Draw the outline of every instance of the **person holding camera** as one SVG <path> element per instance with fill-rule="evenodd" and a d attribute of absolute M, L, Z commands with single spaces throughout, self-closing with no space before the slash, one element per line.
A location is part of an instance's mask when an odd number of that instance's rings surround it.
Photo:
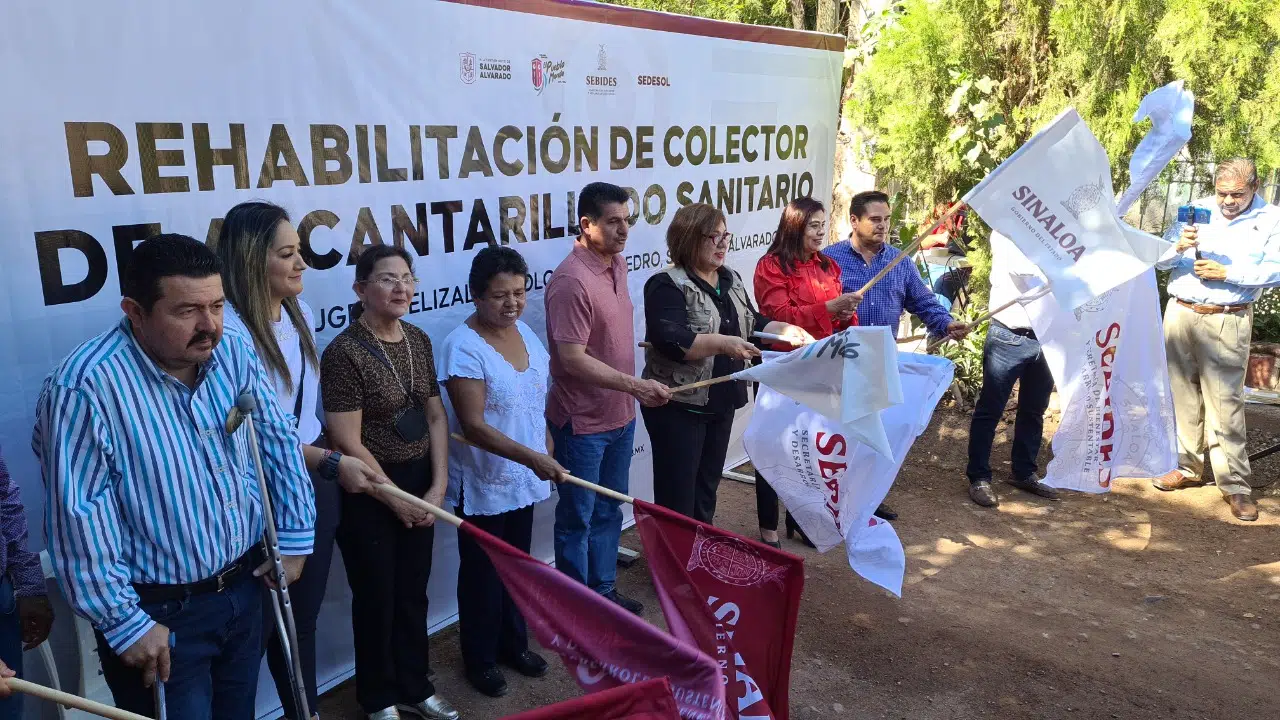
<path fill-rule="evenodd" d="M 1236 158 L 1217 165 L 1214 182 L 1215 195 L 1193 202 L 1193 210 L 1208 211 L 1208 222 L 1177 222 L 1165 237 L 1175 244 L 1170 255 L 1155 266 L 1170 273 L 1164 323 L 1167 363 L 1174 404 L 1179 452 L 1179 468 L 1152 481 L 1157 489 L 1168 491 L 1203 485 L 1203 453 L 1207 445 L 1215 480 L 1234 517 L 1243 521 L 1256 521 L 1259 511 L 1250 486 L 1243 390 L 1252 334 L 1253 304 L 1265 288 L 1280 286 L 1280 209 L 1259 197 L 1256 167 L 1251 160 Z"/>
<path fill-rule="evenodd" d="M 321 360 L 321 386 L 328 436 L 336 451 L 358 458 L 403 490 L 438 506 L 443 503 L 448 479 L 448 423 L 438 383 L 431 341 L 424 331 L 400 319 L 407 313 L 416 288 L 411 255 L 401 247 L 378 245 L 365 249 L 357 261 L 354 288 L 364 310 L 358 319 L 332 340 Z M 430 720 L 453 720 L 460 715 L 438 694 L 428 677 L 427 585 L 431 570 L 435 516 L 407 503 L 385 496 L 344 492 L 337 538 L 352 592 L 352 613 L 358 702 L 372 720 L 394 720 L 401 709 Z"/>

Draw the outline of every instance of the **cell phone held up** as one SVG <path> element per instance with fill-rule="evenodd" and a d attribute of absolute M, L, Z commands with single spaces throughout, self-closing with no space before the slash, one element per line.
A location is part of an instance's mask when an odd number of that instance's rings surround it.
<path fill-rule="evenodd" d="M 1189 204 L 1179 207 L 1178 212 L 1177 219 L 1180 224 L 1189 225 L 1194 225 L 1209 224 L 1211 216 L 1209 209 L 1197 207 Z M 1198 246 L 1195 250 L 1195 258 L 1199 260 L 1203 259 Z"/>

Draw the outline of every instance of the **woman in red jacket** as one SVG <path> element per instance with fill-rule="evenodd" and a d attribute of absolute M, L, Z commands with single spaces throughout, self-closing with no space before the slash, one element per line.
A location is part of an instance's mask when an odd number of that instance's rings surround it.
<path fill-rule="evenodd" d="M 791 201 L 783 211 L 777 231 L 766 255 L 758 262 L 754 277 L 754 290 L 761 313 L 767 317 L 801 327 L 818 340 L 857 324 L 856 309 L 862 298 L 858 293 L 841 293 L 841 272 L 839 266 L 819 252 L 825 243 L 827 227 L 825 210 L 821 202 L 807 196 Z M 762 541 L 776 547 L 780 545 L 777 532 L 778 514 L 778 496 L 757 472 L 755 482 L 758 519 Z M 788 514 L 786 519 L 788 537 L 800 529 Z M 794 348 L 784 344 L 774 344 L 773 349 L 786 351 Z M 804 533 L 800 531 L 801 540 L 812 547 Z"/>

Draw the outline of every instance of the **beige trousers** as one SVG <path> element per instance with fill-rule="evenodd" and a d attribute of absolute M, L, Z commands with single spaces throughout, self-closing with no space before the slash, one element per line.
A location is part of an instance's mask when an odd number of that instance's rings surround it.
<path fill-rule="evenodd" d="M 1200 315 L 1171 299 L 1165 309 L 1164 326 L 1168 369 L 1175 411 L 1180 471 L 1189 477 L 1199 477 L 1203 471 L 1203 452 L 1207 446 L 1217 486 L 1224 495 L 1251 493 L 1250 469 L 1246 447 L 1246 426 L 1243 391 L 1252 331 L 1252 308 L 1240 312 Z"/>

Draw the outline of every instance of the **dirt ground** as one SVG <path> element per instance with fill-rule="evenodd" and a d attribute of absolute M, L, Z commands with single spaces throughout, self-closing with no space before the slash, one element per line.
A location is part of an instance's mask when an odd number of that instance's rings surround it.
<path fill-rule="evenodd" d="M 895 718 L 929 720 L 977 718 L 1210 718 L 1218 720 L 1273 718 L 1280 664 L 1280 483 L 1259 493 L 1263 519 L 1255 523 L 1237 523 L 1213 486 L 1161 494 L 1144 481 L 1118 480 L 1110 496 L 1066 494 L 1060 502 L 1045 501 L 1000 484 L 1001 507 L 983 510 L 967 500 L 965 478 L 967 416 L 941 409 L 907 461 L 888 501 L 902 516 L 894 524 L 907 550 L 908 567 L 903 599 L 896 599 L 853 574 L 840 548 L 823 555 L 784 539 L 784 548 L 806 558 L 807 573 L 792 671 L 791 718 Z M 511 693 L 496 701 L 477 694 L 463 680 L 455 628 L 432 638 L 436 687 L 471 720 L 494 718 L 577 695 L 577 687 L 554 657 L 549 677 L 532 681 L 508 672 Z M 756 533 L 752 487 L 727 480 L 721 486 L 717 523 L 744 534 Z M 622 591 L 645 602 L 647 619 L 663 624 L 644 561 L 619 572 Z M 1250 449 L 1260 449 L 1280 439 L 1280 409 L 1250 409 Z M 351 682 L 326 695 L 319 710 L 323 718 L 361 718 Z M 1280 476 L 1280 454 L 1256 464 L 1255 484 Z M 1008 454 L 1007 425 L 998 437 L 993 462 L 998 480 Z M 622 543 L 638 549 L 640 540 L 629 530 Z"/>

